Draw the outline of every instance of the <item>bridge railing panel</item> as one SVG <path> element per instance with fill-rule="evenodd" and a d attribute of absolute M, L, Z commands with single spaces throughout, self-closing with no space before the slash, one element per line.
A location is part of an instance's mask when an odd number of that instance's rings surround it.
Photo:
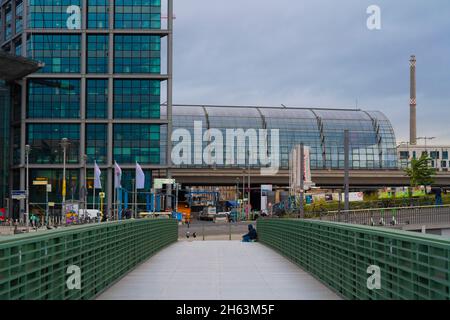
<path fill-rule="evenodd" d="M 450 224 L 450 206 L 447 205 L 443 206 L 406 207 L 392 208 L 363 209 L 337 212 L 336 211 L 318 214 L 317 216 L 312 219 L 327 221 L 342 222 L 364 225 L 383 225 L 390 226 L 407 225 L 430 224 Z"/>
<path fill-rule="evenodd" d="M 59 230 L 53 230 L 30 234 L 0 238 L 0 300 L 17 300 L 21 299 L 30 300 L 42 299 L 49 300 L 92 299 L 136 266 L 166 246 L 177 241 L 177 224 L 175 220 L 143 219 L 66 228 Z"/>
<path fill-rule="evenodd" d="M 349 299 L 378 300 L 405 299 L 411 300 L 434 299 L 450 299 L 450 240 L 440 236 L 427 235 L 397 230 L 324 221 L 280 219 L 258 219 L 257 228 L 259 241 L 279 252 L 310 273 L 343 297 Z M 380 269 L 379 287 L 372 271 L 373 267 Z"/>

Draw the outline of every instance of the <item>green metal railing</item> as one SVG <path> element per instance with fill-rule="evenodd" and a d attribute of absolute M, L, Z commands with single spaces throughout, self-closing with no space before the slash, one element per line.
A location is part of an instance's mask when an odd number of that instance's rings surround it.
<path fill-rule="evenodd" d="M 343 297 L 349 299 L 371 299 L 375 300 L 402 299 L 410 299 L 414 300 L 423 299 L 450 299 L 450 240 L 443 237 L 403 231 L 322 221 L 279 219 L 259 219 L 257 223 L 258 239 L 264 244 L 276 250 L 316 277 Z M 368 266 L 379 266 L 381 273 L 381 289 L 368 289 L 368 279 L 372 274 L 368 272 Z"/>
<path fill-rule="evenodd" d="M 136 266 L 166 246 L 177 241 L 177 224 L 176 220 L 143 219 L 66 228 L 62 230 L 53 230 L 30 234 L 0 238 L 0 300 L 16 300 L 20 299 L 33 300 L 38 299 L 55 300 L 78 299 L 92 299 L 119 279 Z M 68 271 L 69 266 L 79 267 L 81 278 L 81 289 L 71 289 L 67 283 L 71 275 Z"/>

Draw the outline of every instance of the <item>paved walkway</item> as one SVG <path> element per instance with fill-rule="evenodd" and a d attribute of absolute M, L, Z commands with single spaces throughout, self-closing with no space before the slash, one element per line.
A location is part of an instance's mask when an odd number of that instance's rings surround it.
<path fill-rule="evenodd" d="M 244 243 L 237 241 L 179 241 L 157 254 L 130 273 L 97 298 L 101 300 L 245 300 L 277 300 L 282 299 L 293 300 L 340 299 L 337 295 L 310 275 L 274 251 L 258 243 Z"/>

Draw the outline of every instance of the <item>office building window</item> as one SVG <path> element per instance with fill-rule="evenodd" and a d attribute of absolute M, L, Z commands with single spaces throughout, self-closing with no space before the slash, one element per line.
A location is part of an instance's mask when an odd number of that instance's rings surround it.
<path fill-rule="evenodd" d="M 443 168 L 447 168 L 447 161 L 441 161 L 441 167 Z"/>
<path fill-rule="evenodd" d="M 17 56 L 21 56 L 22 54 L 22 42 L 19 40 L 14 43 L 14 45 L 15 55 Z"/>
<path fill-rule="evenodd" d="M 5 13 L 5 40 L 7 40 L 11 39 L 12 35 L 12 11 L 10 6 L 6 8 Z"/>
<path fill-rule="evenodd" d="M 120 119 L 155 119 L 160 118 L 160 82 L 157 80 L 114 80 L 114 117 Z"/>
<path fill-rule="evenodd" d="M 435 159 L 439 159 L 439 152 L 437 151 L 432 151 L 431 150 L 430 155 L 431 158 L 437 160 Z"/>
<path fill-rule="evenodd" d="M 159 125 L 131 124 L 116 124 L 114 127 L 114 160 L 121 164 L 134 164 L 136 161 L 142 164 L 160 164 L 160 129 Z"/>
<path fill-rule="evenodd" d="M 115 50 L 114 55 L 114 69 L 115 73 L 160 73 L 160 41 L 161 41 L 159 36 L 145 35 L 116 35 L 114 43 Z"/>
<path fill-rule="evenodd" d="M 107 161 L 107 124 L 88 124 L 86 127 L 86 154 L 88 157 L 88 162 L 93 164 L 95 160 L 98 164 L 105 164 Z"/>
<path fill-rule="evenodd" d="M 87 73 L 108 73 L 108 68 L 108 35 L 87 35 Z"/>
<path fill-rule="evenodd" d="M 68 10 L 77 6 L 80 10 L 80 14 L 77 21 L 81 24 L 81 16 L 82 8 L 81 4 L 82 0 L 33 0 L 29 1 L 28 14 L 28 19 L 30 28 L 41 29 L 62 29 L 75 28 L 74 19 L 72 18 L 74 14 L 74 10 Z"/>
<path fill-rule="evenodd" d="M 89 119 L 103 119 L 108 117 L 108 80 L 104 79 L 88 79 L 86 83 L 87 87 L 86 90 L 87 94 L 86 103 L 86 117 Z"/>
<path fill-rule="evenodd" d="M 444 160 L 448 160 L 449 159 L 448 156 L 448 151 L 443 151 L 442 154 L 442 159 Z"/>
<path fill-rule="evenodd" d="M 409 158 L 409 152 L 407 151 L 400 151 L 400 160 L 408 160 Z"/>
<path fill-rule="evenodd" d="M 109 5 L 109 0 L 88 0 L 88 4 L 87 21 L 89 29 L 108 29 L 109 25 L 109 15 L 108 11 Z"/>
<path fill-rule="evenodd" d="M 29 124 L 27 129 L 27 143 L 31 146 L 31 150 L 29 158 L 30 163 L 43 164 L 59 164 L 63 163 L 63 151 L 60 144 L 62 138 L 67 138 L 70 143 L 66 152 L 66 162 L 69 164 L 73 164 L 78 163 L 79 151 L 80 125 L 76 124 L 66 124 L 54 123 L 52 124 Z"/>
<path fill-rule="evenodd" d="M 80 114 L 80 80 L 68 79 L 53 80 L 45 79 L 30 79 L 28 83 L 28 107 L 27 114 L 29 118 L 79 118 Z"/>
<path fill-rule="evenodd" d="M 39 178 L 47 178 L 48 183 L 52 185 L 52 192 L 47 193 L 49 202 L 55 202 L 56 206 L 53 210 L 50 211 L 50 215 L 57 215 L 62 202 L 63 178 L 63 169 L 30 169 L 30 176 L 29 180 L 30 186 L 30 202 L 35 205 L 37 205 L 42 208 L 46 208 L 46 190 L 45 186 L 33 186 L 31 182 Z M 80 184 L 79 177 L 79 169 L 66 169 L 66 199 L 79 199 L 79 188 Z"/>
<path fill-rule="evenodd" d="M 18 1 L 20 2 L 16 2 L 16 14 L 15 29 L 16 27 L 15 33 L 17 34 L 22 32 L 23 30 L 23 1 Z"/>
<path fill-rule="evenodd" d="M 161 28 L 161 0 L 115 0 L 115 28 L 120 29 L 157 29 Z"/>
<path fill-rule="evenodd" d="M 49 73 L 80 73 L 80 62 L 81 52 L 80 35 L 70 34 L 35 34 L 30 36 L 27 42 L 28 57 L 34 60 L 38 60 L 44 62 L 45 64 L 44 68 L 38 72 Z"/>

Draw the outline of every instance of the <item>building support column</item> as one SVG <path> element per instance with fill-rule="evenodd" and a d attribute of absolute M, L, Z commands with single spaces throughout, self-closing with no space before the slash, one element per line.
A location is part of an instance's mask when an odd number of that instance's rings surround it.
<path fill-rule="evenodd" d="M 172 154 L 171 137 L 173 129 L 172 121 L 173 115 L 172 116 L 173 101 L 172 97 L 173 89 L 173 17 L 173 0 L 167 0 L 168 6 L 168 22 L 167 51 L 167 73 L 168 77 L 167 84 L 167 122 L 168 120 L 167 129 L 167 146 L 166 148 L 167 152 L 166 156 L 167 168 L 167 178 L 172 178 L 172 174 L 171 169 L 172 165 L 171 152 Z M 167 187 L 166 202 L 166 207 L 172 207 L 171 202 L 172 187 L 171 185 Z"/>

